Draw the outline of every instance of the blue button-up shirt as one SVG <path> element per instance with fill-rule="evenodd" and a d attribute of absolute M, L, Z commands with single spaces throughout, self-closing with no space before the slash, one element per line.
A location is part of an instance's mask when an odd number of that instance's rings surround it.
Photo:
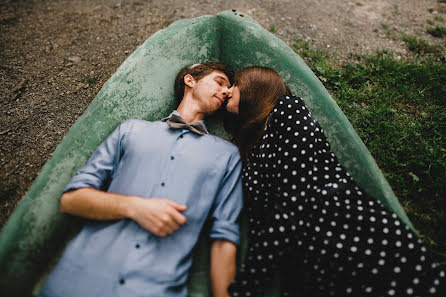
<path fill-rule="evenodd" d="M 198 135 L 188 130 L 171 130 L 164 120 L 153 122 L 139 120 L 130 120 L 123 123 L 98 147 L 85 166 L 73 178 L 67 186 L 65 191 L 86 187 L 90 187 L 116 193 L 141 196 L 149 199 L 153 197 L 166 198 L 187 206 L 187 210 L 183 212 L 187 220 L 186 224 L 169 236 L 162 238 L 152 234 L 133 221 L 128 219 L 113 221 L 89 221 L 82 230 L 68 245 L 61 259 L 49 277 L 42 290 L 41 296 L 79 297 L 108 296 L 147 296 L 161 297 L 168 296 L 183 297 L 187 295 L 187 289 L 185 285 L 192 259 L 191 253 L 206 219 L 210 220 L 210 238 L 226 240 L 239 244 L 239 230 L 237 220 L 242 207 L 241 163 L 239 153 L 235 145 L 210 134 Z"/>

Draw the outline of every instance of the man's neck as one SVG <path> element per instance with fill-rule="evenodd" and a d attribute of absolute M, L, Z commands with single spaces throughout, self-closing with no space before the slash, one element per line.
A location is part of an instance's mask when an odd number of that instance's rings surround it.
<path fill-rule="evenodd" d="M 196 104 L 194 104 L 195 102 L 191 100 L 187 100 L 184 97 L 178 108 L 177 107 L 177 111 L 186 122 L 190 123 L 203 120 L 205 118 L 205 114 L 201 111 L 200 107 Z"/>

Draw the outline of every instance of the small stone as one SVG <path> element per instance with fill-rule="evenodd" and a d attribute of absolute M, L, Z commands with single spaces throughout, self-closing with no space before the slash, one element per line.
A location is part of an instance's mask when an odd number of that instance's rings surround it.
<path fill-rule="evenodd" d="M 6 129 L 8 130 L 1 131 L 0 134 L 1 135 L 7 134 L 11 129 Z"/>
<path fill-rule="evenodd" d="M 17 92 L 17 91 L 21 90 L 24 86 L 26 82 L 26 79 L 22 79 L 11 91 L 11 93 Z"/>
<path fill-rule="evenodd" d="M 74 57 L 68 57 L 67 60 L 74 63 L 79 63 L 81 60 L 81 58 L 77 56 L 72 56 Z"/>
<path fill-rule="evenodd" d="M 88 84 L 80 83 L 76 86 L 75 91 L 76 92 L 78 91 L 82 88 L 86 89 L 88 88 Z"/>

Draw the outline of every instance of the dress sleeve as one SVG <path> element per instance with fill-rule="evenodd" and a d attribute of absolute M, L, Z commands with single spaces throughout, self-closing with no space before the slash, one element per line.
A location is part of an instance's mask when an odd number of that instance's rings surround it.
<path fill-rule="evenodd" d="M 64 192 L 75 190 L 81 188 L 89 187 L 101 190 L 107 190 L 109 182 L 118 165 L 120 159 L 123 153 L 124 148 L 123 143 L 124 136 L 131 122 L 129 121 L 123 123 L 114 130 L 97 148 L 82 169 L 78 171 L 65 188 Z"/>
<path fill-rule="evenodd" d="M 211 218 L 212 223 L 209 237 L 213 240 L 220 239 L 230 241 L 237 245 L 240 243 L 240 234 L 238 220 L 243 204 L 243 200 L 241 174 L 241 168 L 242 166 L 238 150 L 235 149 L 229 161 L 215 201 Z"/>

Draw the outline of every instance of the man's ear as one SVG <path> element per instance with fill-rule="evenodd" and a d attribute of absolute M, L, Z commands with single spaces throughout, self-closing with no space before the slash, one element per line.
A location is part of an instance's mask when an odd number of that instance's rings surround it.
<path fill-rule="evenodd" d="M 194 87 L 196 83 L 196 81 L 193 77 L 192 75 L 188 74 L 187 73 L 184 77 L 184 81 L 185 85 L 190 87 Z"/>

